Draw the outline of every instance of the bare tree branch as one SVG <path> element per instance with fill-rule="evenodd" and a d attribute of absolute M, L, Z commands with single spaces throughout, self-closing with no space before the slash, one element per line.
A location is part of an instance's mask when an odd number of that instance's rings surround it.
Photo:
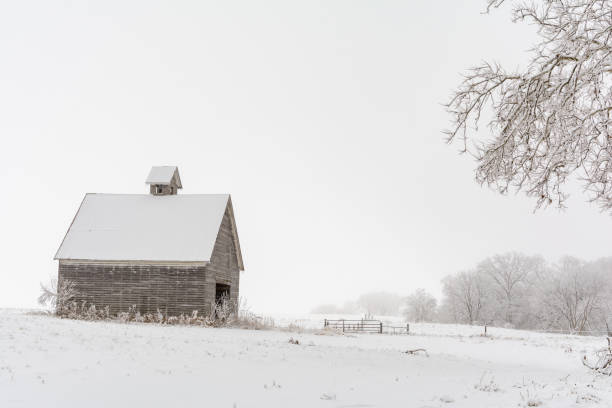
<path fill-rule="evenodd" d="M 523 72 L 508 72 L 497 64 L 484 63 L 469 70 L 446 106 L 452 117 L 451 127 L 445 131 L 449 144 L 459 138 L 462 144 L 462 152 L 471 152 L 477 158 L 476 179 L 480 184 L 489 186 L 504 194 L 510 190 L 521 191 L 536 199 L 536 208 L 553 204 L 563 208 L 567 195 L 563 188 L 569 177 L 575 173 L 581 181 L 589 200 L 612 214 L 612 4 L 610 0 L 543 0 L 533 4 L 513 3 L 513 20 L 536 24 L 541 41 L 533 48 L 529 64 Z M 473 147 L 469 145 L 471 127 L 477 128 L 486 107 L 492 108 L 493 114 L 487 123 L 493 138 L 484 142 L 476 140 Z M 502 5 L 505 0 L 487 0 L 487 11 Z"/>

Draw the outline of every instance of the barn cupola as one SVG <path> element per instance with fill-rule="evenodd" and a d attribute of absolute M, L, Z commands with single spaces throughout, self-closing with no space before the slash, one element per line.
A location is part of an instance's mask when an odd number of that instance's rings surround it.
<path fill-rule="evenodd" d="M 176 195 L 178 190 L 182 188 L 182 186 L 177 166 L 153 166 L 151 169 L 146 181 L 150 188 L 150 193 L 153 195 Z"/>

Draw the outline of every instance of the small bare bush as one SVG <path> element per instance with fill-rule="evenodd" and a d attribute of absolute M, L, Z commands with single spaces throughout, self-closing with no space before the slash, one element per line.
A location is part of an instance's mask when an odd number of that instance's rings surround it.
<path fill-rule="evenodd" d="M 66 309 L 70 306 L 74 299 L 77 295 L 77 291 L 75 285 L 72 281 L 65 279 L 60 280 L 59 283 L 57 279 L 51 279 L 49 283 L 47 284 L 40 283 L 41 293 L 38 298 L 38 303 L 52 313 L 54 312 L 60 315 L 64 313 Z"/>
<path fill-rule="evenodd" d="M 257 330 L 270 329 L 275 327 L 275 323 L 272 318 L 258 315 L 252 312 L 245 299 L 241 298 L 238 303 L 234 317 L 234 319 L 231 324 L 233 326 L 245 329 L 252 329 Z"/>
<path fill-rule="evenodd" d="M 583 365 L 601 374 L 608 375 L 608 376 L 612 375 L 612 350 L 611 341 L 608 337 L 608 347 L 595 351 L 595 358 L 590 361 L 587 356 L 583 356 Z"/>
<path fill-rule="evenodd" d="M 525 407 L 536 407 L 542 405 L 542 404 L 541 400 L 537 398 L 537 395 L 529 395 L 529 391 L 528 390 L 525 394 L 521 394 L 523 401 Z"/>
<path fill-rule="evenodd" d="M 211 312 L 209 317 L 209 321 L 211 325 L 216 326 L 222 326 L 231 325 L 236 318 L 238 313 L 239 307 L 236 303 L 232 302 L 227 295 L 223 295 L 219 300 L 211 305 Z"/>
<path fill-rule="evenodd" d="M 527 383 L 523 380 L 524 383 L 514 386 L 523 390 L 520 393 L 521 398 L 522 402 L 519 406 L 528 407 L 537 407 L 542 405 L 542 401 L 538 395 L 538 389 L 543 388 L 541 384 L 536 383 L 535 381 L 531 381 L 531 383 Z"/>
<path fill-rule="evenodd" d="M 101 320 L 110 319 L 110 310 L 108 306 L 98 310 L 95 305 L 89 304 L 85 301 L 80 302 L 72 301 L 58 309 L 57 313 L 59 316 L 77 320 Z"/>
<path fill-rule="evenodd" d="M 498 392 L 502 390 L 499 387 L 495 382 L 493 376 L 487 379 L 487 374 L 485 371 L 481 377 L 479 383 L 474 385 L 474 389 L 484 392 Z"/>

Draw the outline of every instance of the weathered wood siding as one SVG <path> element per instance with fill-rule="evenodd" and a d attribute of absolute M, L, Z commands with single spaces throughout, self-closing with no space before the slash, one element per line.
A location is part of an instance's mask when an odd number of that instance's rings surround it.
<path fill-rule="evenodd" d="M 208 314 L 215 299 L 216 283 L 222 283 L 230 286 L 230 300 L 237 303 L 239 294 L 239 269 L 228 206 L 225 212 L 209 264 L 202 266 L 180 264 L 162 265 L 141 263 L 81 262 L 68 262 L 60 261 L 58 274 L 59 280 L 67 279 L 73 282 L 78 294 L 74 301 L 95 305 L 98 309 L 109 306 L 112 314 L 127 311 L 133 304 L 140 313 L 154 313 L 158 310 L 169 316 L 192 313 L 195 309 L 201 314 Z"/>
<path fill-rule="evenodd" d="M 158 310 L 167 315 L 191 314 L 195 309 L 202 313 L 208 313 L 211 299 L 206 297 L 206 272 L 204 266 L 174 266 L 135 264 L 112 264 L 72 263 L 59 262 L 59 280 L 68 279 L 74 283 L 78 295 L 74 300 L 78 302 L 84 301 L 99 308 L 109 306 L 112 314 L 127 311 L 131 305 L 136 305 L 136 309 L 142 313 L 154 313 Z"/>
<path fill-rule="evenodd" d="M 155 195 L 176 195 L 177 193 L 177 187 L 173 185 L 159 185 L 155 184 L 157 185 L 150 185 L 150 194 Z M 158 191 L 159 188 L 162 191 Z"/>
<path fill-rule="evenodd" d="M 215 244 L 211 258 L 211 262 L 206 266 L 207 277 L 208 281 L 211 285 L 207 287 L 208 290 L 207 297 L 214 299 L 216 283 L 222 283 L 230 286 L 230 300 L 235 303 L 238 301 L 239 293 L 239 276 L 240 272 L 237 260 L 236 249 L 233 237 L 231 219 L 228 206 L 225 212 Z"/>

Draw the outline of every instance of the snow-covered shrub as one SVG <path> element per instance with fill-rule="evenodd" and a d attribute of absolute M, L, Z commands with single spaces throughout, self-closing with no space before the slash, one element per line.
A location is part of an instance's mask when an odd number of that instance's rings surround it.
<path fill-rule="evenodd" d="M 129 321 L 129 314 L 126 312 L 119 312 L 116 317 L 116 318 L 119 322 L 126 323 Z"/>
<path fill-rule="evenodd" d="M 495 380 L 493 376 L 487 379 L 486 371 L 481 377 L 479 383 L 474 385 L 474 389 L 484 392 L 498 392 L 501 390 L 499 386 L 495 382 Z"/>
<path fill-rule="evenodd" d="M 259 330 L 274 327 L 274 321 L 270 318 L 259 316 L 251 312 L 247 306 L 245 301 L 233 302 L 226 296 L 222 297 L 218 302 L 212 304 L 208 315 L 200 315 L 196 309 L 190 314 L 182 314 L 174 316 L 168 315 L 158 309 L 156 313 L 141 313 L 136 304 L 131 305 L 127 311 L 118 312 L 115 316 L 111 316 L 109 305 L 101 308 L 84 300 L 78 302 L 73 300 L 77 295 L 74 284 L 67 280 L 63 280 L 58 290 L 56 281 L 47 286 L 40 284 L 43 291 L 39 299 L 40 303 L 56 310 L 58 316 L 78 320 L 113 320 L 124 323 L 132 322 L 177 325 L 196 325 L 210 327 L 236 327 Z"/>
<path fill-rule="evenodd" d="M 587 355 L 583 356 L 583 364 L 587 367 L 601 374 L 608 375 L 608 376 L 612 375 L 612 347 L 610 337 L 607 338 L 608 343 L 608 347 L 595 351 L 595 358 L 591 360 L 587 359 Z"/>
<path fill-rule="evenodd" d="M 525 393 L 521 393 L 521 395 L 523 402 L 523 406 L 526 407 L 537 407 L 541 405 L 542 405 L 542 401 L 537 397 L 537 394 L 531 394 L 529 390 L 525 390 L 527 391 Z"/>
<path fill-rule="evenodd" d="M 73 300 L 77 295 L 77 291 L 74 282 L 67 279 L 62 279 L 59 283 L 57 279 L 51 279 L 49 283 L 47 284 L 40 283 L 41 291 L 38 301 L 40 305 L 47 308 L 52 313 L 54 312 L 61 316 L 67 307 L 73 302 Z"/>
<path fill-rule="evenodd" d="M 89 304 L 85 301 L 78 302 L 72 301 L 60 310 L 58 310 L 58 316 L 79 320 L 102 320 L 110 318 L 110 310 L 108 306 L 98 310 L 95 305 Z"/>
<path fill-rule="evenodd" d="M 522 384 L 515 386 L 523 389 L 520 393 L 522 402 L 520 405 L 523 407 L 537 407 L 542 405 L 542 401 L 538 395 L 538 389 L 546 387 L 533 381 L 527 385 L 524 380 Z"/>
<path fill-rule="evenodd" d="M 223 295 L 219 300 L 211 305 L 210 321 L 212 325 L 225 325 L 230 323 L 235 317 L 237 315 L 238 305 L 231 301 L 227 295 Z"/>
<path fill-rule="evenodd" d="M 237 327 L 245 329 L 252 329 L 256 330 L 269 329 L 275 326 L 274 320 L 271 318 L 257 315 L 250 310 L 245 299 L 241 298 L 238 302 L 236 309 L 231 325 Z"/>

